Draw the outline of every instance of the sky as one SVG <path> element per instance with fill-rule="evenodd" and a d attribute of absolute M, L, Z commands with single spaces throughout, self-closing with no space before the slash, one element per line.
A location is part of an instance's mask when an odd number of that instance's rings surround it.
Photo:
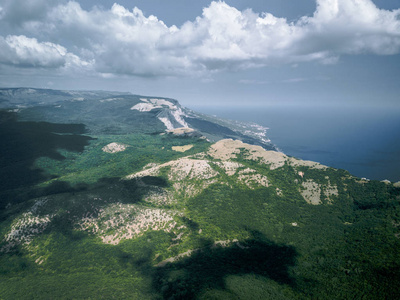
<path fill-rule="evenodd" d="M 219 1 L 191 0 L 116 0 L 112 1 L 76 0 L 0 0 L 0 87 L 27 87 L 78 90 L 105 90 L 131 92 L 135 94 L 175 98 L 186 106 L 234 106 L 303 105 L 336 106 L 354 105 L 400 107 L 400 2 L 396 0 L 234 0 Z"/>

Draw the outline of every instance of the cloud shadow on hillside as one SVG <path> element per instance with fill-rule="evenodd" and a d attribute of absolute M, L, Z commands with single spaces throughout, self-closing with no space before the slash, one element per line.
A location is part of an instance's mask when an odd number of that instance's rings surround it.
<path fill-rule="evenodd" d="M 236 244 L 234 243 L 227 247 L 217 246 L 212 245 L 201 249 L 190 256 L 173 263 L 168 264 L 164 267 L 155 268 L 153 280 L 153 286 L 166 299 L 194 299 L 203 292 L 207 290 L 226 290 L 225 278 L 232 275 L 240 276 L 251 274 L 264 277 L 275 281 L 280 284 L 295 285 L 294 280 L 289 273 L 289 269 L 295 265 L 297 253 L 294 247 L 283 245 L 279 245 L 269 240 L 261 233 L 257 231 L 250 231 L 251 238 Z"/>
<path fill-rule="evenodd" d="M 34 168 L 34 164 L 35 160 L 41 157 L 48 157 L 52 159 L 59 160 L 66 159 L 57 150 L 64 149 L 68 151 L 82 152 L 92 138 L 81 134 L 85 133 L 85 125 L 81 124 L 59 124 L 43 122 L 18 122 L 16 114 L 5 111 L 0 111 L 0 138 L 2 145 L 0 148 L 0 209 L 10 202 L 18 202 L 18 198 L 11 190 L 32 186 L 46 179 L 41 170 Z"/>

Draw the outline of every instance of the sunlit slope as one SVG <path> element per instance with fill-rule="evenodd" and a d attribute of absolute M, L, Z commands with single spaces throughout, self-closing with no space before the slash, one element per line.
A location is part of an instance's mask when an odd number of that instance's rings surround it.
<path fill-rule="evenodd" d="M 169 134 L 138 134 L 106 135 L 91 135 L 83 151 L 59 150 L 64 159 L 49 156 L 35 159 L 34 167 L 42 175 L 34 185 L 27 185 L 19 201 L 6 203 L 2 211 L 1 235 L 0 296 L 6 299 L 27 298 L 116 298 L 120 299 L 195 298 L 291 299 L 318 298 L 390 298 L 399 295 L 399 238 L 400 230 L 399 189 L 390 184 L 373 181 L 363 181 L 344 171 L 297 159 L 236 140 L 227 139 L 211 144 L 201 137 Z"/>
<path fill-rule="evenodd" d="M 400 297 L 399 285 L 400 191 L 398 184 L 358 179 L 344 170 L 338 170 L 313 162 L 299 160 L 276 151 L 265 135 L 267 129 L 257 125 L 224 120 L 200 114 L 185 108 L 173 99 L 100 91 L 59 91 L 21 88 L 0 90 L 0 141 L 0 299 L 270 299 L 395 299 Z"/>
<path fill-rule="evenodd" d="M 150 133 L 159 133 L 169 130 L 184 128 L 192 129 L 204 136 L 211 141 L 216 141 L 226 138 L 239 139 L 248 143 L 261 146 L 272 151 L 275 147 L 266 136 L 267 128 L 251 123 L 226 120 L 198 113 L 183 106 L 175 99 L 136 95 L 129 93 L 102 91 L 69 91 L 26 88 L 0 88 L 0 109 L 6 109 L 17 114 L 19 121 L 35 121 L 70 124 L 85 124 L 88 134 L 108 134 L 115 135 L 137 133 L 143 134 Z"/>

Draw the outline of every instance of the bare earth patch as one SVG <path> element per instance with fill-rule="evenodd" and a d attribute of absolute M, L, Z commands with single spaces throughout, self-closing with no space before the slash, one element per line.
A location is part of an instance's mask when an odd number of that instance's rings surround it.
<path fill-rule="evenodd" d="M 182 158 L 174 161 L 170 164 L 171 168 L 171 172 L 168 176 L 169 180 L 174 181 L 179 181 L 185 179 L 209 179 L 218 175 L 218 172 L 212 169 L 208 161 L 206 160 L 198 160 L 187 158 Z"/>
<path fill-rule="evenodd" d="M 327 169 L 328 167 L 317 162 L 301 160 L 291 157 L 289 158 L 288 159 L 288 163 L 293 166 L 302 166 L 309 167 L 315 169 Z M 304 173 L 303 172 L 299 172 L 299 176 L 303 177 L 304 175 Z M 300 174 L 301 173 L 303 174 Z"/>
<path fill-rule="evenodd" d="M 212 168 L 209 161 L 204 159 L 193 159 L 189 157 L 185 157 L 146 169 L 140 172 L 129 175 L 124 179 L 129 180 L 135 179 L 140 183 L 142 178 L 148 176 L 158 176 L 163 168 L 170 168 L 168 171 L 168 178 L 173 184 L 174 192 L 178 192 L 183 196 L 191 197 L 199 193 L 210 185 L 216 182 L 214 179 L 219 173 Z M 165 204 L 174 202 L 175 200 L 171 193 L 166 191 L 149 194 L 145 199 L 150 202 L 158 204 L 166 203 Z"/>
<path fill-rule="evenodd" d="M 189 150 L 195 146 L 191 144 L 190 145 L 178 146 L 173 146 L 172 149 L 173 151 L 180 152 L 184 152 Z"/>
<path fill-rule="evenodd" d="M 261 147 L 244 143 L 239 140 L 225 139 L 219 141 L 211 146 L 208 152 L 209 155 L 216 159 L 224 160 L 229 160 L 236 157 L 240 153 L 242 149 L 247 151 L 248 155 L 245 159 L 254 160 L 260 160 L 260 162 L 269 166 L 271 170 L 276 169 L 283 166 L 286 162 L 293 166 L 305 166 L 313 168 L 322 169 L 328 168 L 327 167 L 315 162 L 299 160 L 288 156 L 280 152 L 274 151 L 268 151 Z"/>
<path fill-rule="evenodd" d="M 254 189 L 255 186 L 262 186 L 267 187 L 269 186 L 269 182 L 266 176 L 257 173 L 257 171 L 253 169 L 247 168 L 242 170 L 241 170 L 237 173 L 239 173 L 238 180 L 246 185 L 251 189 Z"/>
<path fill-rule="evenodd" d="M 142 100 L 143 102 L 137 104 L 132 107 L 131 106 L 131 110 L 137 110 L 141 112 L 148 112 L 154 109 L 159 108 L 163 108 L 163 106 L 167 107 L 171 109 L 176 109 L 176 107 L 172 102 L 162 99 L 154 99 L 140 98 L 141 102 Z"/>
<path fill-rule="evenodd" d="M 122 144 L 113 142 L 103 147 L 102 150 L 107 153 L 116 153 L 120 152 L 125 151 L 128 146 L 129 148 L 129 145 Z"/>
<path fill-rule="evenodd" d="M 302 195 L 305 200 L 310 204 L 317 205 L 321 204 L 321 200 L 320 198 L 321 192 L 321 188 L 319 184 L 311 180 L 306 180 L 308 181 L 301 183 L 304 188 L 301 192 Z"/>
<path fill-rule="evenodd" d="M 86 218 L 77 223 L 78 228 L 92 233 L 100 237 L 104 243 L 117 245 L 122 239 L 131 239 L 141 235 L 148 230 L 163 231 L 169 232 L 176 226 L 176 222 L 173 220 L 174 212 L 155 208 L 147 208 L 132 204 L 125 204 L 117 203 L 111 205 L 100 211 L 99 215 L 94 218 Z"/>
<path fill-rule="evenodd" d="M 165 190 L 165 189 L 160 188 L 155 191 L 154 190 L 149 192 L 148 194 L 144 196 L 143 201 L 151 203 L 157 205 L 169 205 L 173 203 L 176 203 L 176 200 L 171 192 Z"/>
<path fill-rule="evenodd" d="M 239 163 L 230 161 L 224 161 L 222 162 L 216 162 L 215 164 L 219 167 L 223 169 L 228 176 L 233 176 L 236 172 L 238 168 L 243 167 L 243 165 Z"/>
<path fill-rule="evenodd" d="M 27 212 L 15 220 L 11 226 L 10 232 L 5 236 L 4 240 L 6 243 L 6 245 L 0 249 L 0 252 L 7 252 L 11 250 L 15 246 L 24 244 L 28 245 L 32 241 L 34 237 L 38 235 L 44 231 L 50 223 L 53 216 L 51 215 L 40 216 L 36 216 L 31 212 Z"/>
<path fill-rule="evenodd" d="M 239 175 L 238 180 L 247 185 L 250 189 L 254 189 L 254 186 L 262 186 L 267 187 L 269 186 L 269 182 L 267 178 L 267 177 L 260 174 L 241 174 L 243 175 Z"/>
<path fill-rule="evenodd" d="M 208 161 L 206 160 L 199 160 L 186 157 L 176 160 L 172 161 L 153 167 L 137 173 L 132 174 L 126 177 L 127 180 L 131 179 L 143 177 L 148 176 L 158 176 L 162 168 L 170 167 L 171 169 L 168 175 L 168 179 L 172 181 L 180 181 L 186 179 L 208 179 L 217 176 L 219 173 L 212 169 Z"/>
<path fill-rule="evenodd" d="M 216 159 L 227 160 L 234 158 L 241 152 L 241 148 L 247 150 L 249 154 L 246 158 L 250 160 L 260 160 L 260 162 L 269 165 L 271 170 L 278 168 L 284 165 L 285 161 L 287 160 L 287 156 L 280 152 L 272 151 L 268 151 L 261 147 L 244 143 L 242 141 L 229 139 L 224 139 L 226 140 L 221 140 L 211 146 L 208 154 Z"/>
<path fill-rule="evenodd" d="M 171 130 L 167 130 L 167 133 L 172 134 L 179 136 L 184 135 L 188 133 L 194 132 L 195 130 L 191 128 L 186 127 L 182 127 L 180 128 L 173 129 Z"/>
<path fill-rule="evenodd" d="M 304 188 L 305 189 L 300 192 L 305 200 L 309 203 L 315 205 L 321 204 L 321 191 L 328 200 L 328 204 L 333 202 L 333 196 L 338 196 L 338 190 L 336 185 L 331 185 L 330 183 L 327 185 L 322 186 L 319 184 L 309 179 L 305 182 L 301 183 Z"/>

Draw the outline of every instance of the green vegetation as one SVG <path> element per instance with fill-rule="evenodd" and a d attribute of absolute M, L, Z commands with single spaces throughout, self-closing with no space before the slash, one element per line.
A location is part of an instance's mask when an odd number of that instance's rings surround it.
<path fill-rule="evenodd" d="M 157 135 L 131 134 L 129 135 L 104 135 L 92 136 L 94 138 L 82 153 L 76 152 L 59 151 L 64 156 L 68 158 L 64 160 L 55 160 L 48 157 L 43 157 L 35 162 L 35 166 L 40 169 L 44 170 L 48 176 L 76 185 L 82 183 L 92 184 L 105 177 L 111 178 L 118 177 L 122 177 L 142 170 L 144 166 L 150 163 L 163 163 L 180 157 L 204 151 L 210 146 L 205 140 L 200 140 L 196 138 L 188 138 L 176 137 L 169 135 Z M 114 142 L 129 145 L 125 151 L 111 154 L 103 151 L 102 148 L 107 145 Z M 183 154 L 172 150 L 172 146 L 183 146 L 194 142 L 197 146 L 187 151 Z"/>
<path fill-rule="evenodd" d="M 76 131 L 82 127 L 75 125 L 69 128 L 54 125 L 49 132 L 42 124 L 17 122 L 5 114 L 0 125 L 2 138 L 8 138 L 11 144 L 2 149 L 0 231 L 0 299 L 307 299 L 395 299 L 400 297 L 400 189 L 390 184 L 374 181 L 361 181 L 343 170 L 321 169 L 286 164 L 273 170 L 258 161 L 248 160 L 246 150 L 232 160 L 236 168 L 231 174 L 226 171 L 223 164 L 206 153 L 210 144 L 203 139 L 122 131 L 117 134 Z M 136 179 L 126 180 L 126 176 L 188 156 L 202 163 L 205 172 L 193 177 L 195 170 L 184 171 L 186 166 L 172 163 Z M 318 187 L 322 203 L 317 205 L 308 204 L 302 194 L 308 181 Z M 18 161 L 19 169 L 30 176 L 7 179 L 7 171 Z M 112 142 L 129 146 L 123 152 L 105 153 L 102 148 Z M 171 147 L 190 144 L 195 146 L 184 153 L 173 151 Z M 28 139 L 33 151 L 28 155 L 23 151 Z M 43 132 L 48 134 L 36 144 L 35 138 Z M 269 184 L 258 184 L 256 178 L 266 178 Z M 10 129 L 17 133 L 17 140 L 11 138 Z M 249 183 L 242 178 L 254 178 Z"/>

